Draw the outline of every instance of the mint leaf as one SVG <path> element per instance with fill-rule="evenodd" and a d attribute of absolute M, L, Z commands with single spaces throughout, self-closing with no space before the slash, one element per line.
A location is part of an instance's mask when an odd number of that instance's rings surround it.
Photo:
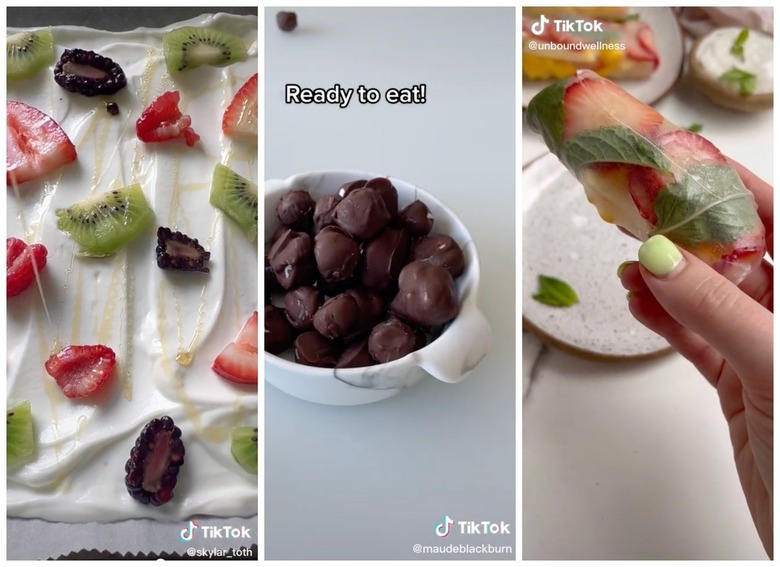
<path fill-rule="evenodd" d="M 756 87 L 756 75 L 737 68 L 733 66 L 730 70 L 722 74 L 720 78 L 726 81 L 737 84 L 740 88 L 740 95 L 747 96 L 753 93 Z"/>
<path fill-rule="evenodd" d="M 699 123 L 693 123 L 686 129 L 694 133 L 698 133 L 702 131 L 703 127 L 703 125 Z"/>
<path fill-rule="evenodd" d="M 744 62 L 744 44 L 748 38 L 749 34 L 749 28 L 743 28 L 734 42 L 730 49 L 730 53 L 736 56 L 741 57 Z"/>
<path fill-rule="evenodd" d="M 669 169 L 667 161 L 660 149 L 654 145 L 648 140 L 629 128 L 622 126 L 609 126 L 583 132 L 575 136 L 565 143 L 561 150 L 559 157 L 569 169 L 576 172 L 582 167 L 589 164 L 607 162 L 622 163 L 650 167 L 659 170 L 665 171 Z"/>
<path fill-rule="evenodd" d="M 543 304 L 554 307 L 569 307 L 579 302 L 579 299 L 576 293 L 569 284 L 559 279 L 549 276 L 539 275 L 539 292 L 533 296 L 533 299 Z"/>
<path fill-rule="evenodd" d="M 551 151 L 558 156 L 563 132 L 563 111 L 562 102 L 568 79 L 562 79 L 542 90 L 529 102 L 526 112 L 526 121 L 532 130 L 543 135 L 546 144 Z"/>
<path fill-rule="evenodd" d="M 745 187 L 735 170 L 727 165 L 706 164 L 693 167 L 684 173 L 681 180 L 667 185 L 659 193 L 653 206 L 659 220 L 652 234 L 662 234 L 686 248 L 694 248 L 702 243 L 729 244 L 760 228 L 761 224 L 752 195 Z"/>

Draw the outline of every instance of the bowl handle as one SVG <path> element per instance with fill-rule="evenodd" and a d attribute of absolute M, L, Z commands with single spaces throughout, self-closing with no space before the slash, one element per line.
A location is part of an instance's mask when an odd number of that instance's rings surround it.
<path fill-rule="evenodd" d="M 462 381 L 484 357 L 490 345 L 492 335 L 490 326 L 486 318 L 476 306 L 472 304 L 471 309 L 465 309 L 452 323 L 445 334 L 427 346 L 425 354 L 420 362 L 420 366 L 427 372 L 442 382 L 455 383 Z"/>

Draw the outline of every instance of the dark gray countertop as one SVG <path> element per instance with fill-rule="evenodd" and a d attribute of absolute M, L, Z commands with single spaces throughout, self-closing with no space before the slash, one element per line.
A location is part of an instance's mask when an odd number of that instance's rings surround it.
<path fill-rule="evenodd" d="M 38 27 L 44 25 L 77 25 L 111 31 L 118 31 L 134 29 L 138 27 L 161 27 L 192 18 L 205 13 L 223 12 L 241 15 L 257 15 L 257 7 L 221 7 L 52 7 L 7 7 L 7 25 L 14 27 Z"/>

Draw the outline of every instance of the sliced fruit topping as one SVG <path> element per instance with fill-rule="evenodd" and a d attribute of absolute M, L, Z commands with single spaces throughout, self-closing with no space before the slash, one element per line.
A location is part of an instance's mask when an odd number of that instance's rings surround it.
<path fill-rule="evenodd" d="M 7 298 L 19 295 L 32 284 L 36 277 L 47 264 L 47 249 L 41 244 L 27 245 L 24 241 L 10 236 L 7 240 Z"/>
<path fill-rule="evenodd" d="M 251 242 L 257 242 L 258 226 L 258 198 L 257 185 L 221 164 L 216 164 L 213 174 L 209 202 L 214 206 L 220 209 L 230 218 L 239 225 Z"/>
<path fill-rule="evenodd" d="M 223 115 L 222 128 L 224 135 L 257 139 L 258 133 L 258 73 L 246 81 L 236 94 Z"/>
<path fill-rule="evenodd" d="M 216 373 L 230 381 L 247 384 L 257 384 L 258 380 L 258 315 L 256 311 L 250 317 L 239 332 L 234 341 L 228 344 L 213 362 L 212 368 Z"/>
<path fill-rule="evenodd" d="M 36 448 L 30 402 L 24 401 L 14 406 L 7 411 L 7 470 L 15 469 L 33 459 Z"/>
<path fill-rule="evenodd" d="M 98 390 L 108 379 L 116 361 L 115 353 L 112 349 L 103 345 L 72 345 L 66 347 L 59 352 L 49 357 L 45 364 L 46 372 L 52 376 L 68 398 L 78 398 L 90 396 Z"/>
<path fill-rule="evenodd" d="M 18 184 L 45 176 L 63 165 L 75 160 L 77 156 L 75 147 L 63 130 L 52 118 L 35 108 L 17 101 L 7 101 L 7 185 Z"/>
<path fill-rule="evenodd" d="M 577 75 L 578 80 L 574 80 L 566 89 L 563 98 L 563 140 L 565 141 L 582 132 L 607 126 L 622 126 L 634 130 L 639 136 L 651 137 L 665 118 L 651 107 L 636 99 L 611 81 L 602 78 L 590 71 L 580 71 Z"/>
<path fill-rule="evenodd" d="M 80 49 L 66 49 L 61 56 L 54 69 L 54 79 L 64 89 L 87 96 L 114 94 L 126 86 L 127 82 L 125 74 L 121 67 L 111 59 L 91 51 L 87 51 Z"/>
<path fill-rule="evenodd" d="M 258 312 L 254 312 L 245 323 L 234 340 L 238 345 L 247 346 L 256 349 L 258 348 Z"/>
<path fill-rule="evenodd" d="M 210 269 L 204 265 L 210 260 L 210 255 L 198 241 L 178 231 L 174 232 L 165 227 L 159 227 L 157 233 L 158 242 L 156 250 L 157 260 L 157 265 L 162 269 L 181 271 L 198 271 L 208 273 Z"/>
<path fill-rule="evenodd" d="M 143 233 L 153 221 L 154 215 L 145 198 L 140 185 L 136 183 L 121 189 L 115 190 L 86 199 L 67 208 L 55 211 L 58 217 L 57 226 L 81 246 L 81 255 L 90 256 L 106 256 L 114 254 L 120 248 Z"/>
<path fill-rule="evenodd" d="M 136 123 L 136 132 L 139 139 L 144 142 L 161 142 L 179 138 L 183 138 L 188 146 L 193 146 L 200 138 L 191 127 L 191 116 L 182 114 L 178 106 L 180 99 L 179 91 L 168 91 L 159 96 L 141 115 Z"/>
<path fill-rule="evenodd" d="M 185 449 L 181 437 L 181 431 L 169 416 L 152 420 L 144 427 L 136 441 L 125 467 L 125 482 L 129 495 L 141 503 L 159 506 L 169 502 L 174 496 L 173 490 L 176 484 L 178 472 L 184 461 Z"/>
<path fill-rule="evenodd" d="M 181 27 L 166 33 L 163 37 L 163 51 L 169 73 L 173 74 L 202 65 L 225 66 L 247 59 L 247 51 L 241 39 L 229 33 L 214 29 L 193 27 Z"/>
<path fill-rule="evenodd" d="M 28 31 L 15 34 L 7 38 L 7 80 L 18 80 L 31 77 L 53 60 L 54 54 L 52 32 L 47 29 L 42 30 Z"/>
<path fill-rule="evenodd" d="M 258 470 L 258 428 L 254 427 L 235 427 L 232 432 L 231 445 L 231 453 L 244 470 L 251 474 L 257 474 Z"/>

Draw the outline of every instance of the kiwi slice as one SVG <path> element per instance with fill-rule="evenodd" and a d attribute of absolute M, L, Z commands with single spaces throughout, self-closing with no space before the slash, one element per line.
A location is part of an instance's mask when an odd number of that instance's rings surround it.
<path fill-rule="evenodd" d="M 154 213 L 147 203 L 140 185 L 136 183 L 126 187 L 91 197 L 67 208 L 55 211 L 58 217 L 57 226 L 81 246 L 80 255 L 100 257 L 112 255 L 123 246 L 143 233 L 150 225 L 154 218 Z"/>
<path fill-rule="evenodd" d="M 242 40 L 232 34 L 211 28 L 182 27 L 173 30 L 163 35 L 163 51 L 169 73 L 172 74 L 190 69 L 205 64 L 219 67 L 227 66 L 239 61 L 247 60 L 247 52 Z"/>
<path fill-rule="evenodd" d="M 53 39 L 50 29 L 20 32 L 7 38 L 7 80 L 15 80 L 29 78 L 54 59 Z"/>
<path fill-rule="evenodd" d="M 217 164 L 213 173 L 209 201 L 213 206 L 218 208 L 239 225 L 251 242 L 256 242 L 258 233 L 258 194 L 257 185 L 241 176 L 222 164 Z"/>
<path fill-rule="evenodd" d="M 231 453 L 244 470 L 251 474 L 257 474 L 258 470 L 258 429 L 255 427 L 235 427 L 232 432 L 231 447 Z"/>
<path fill-rule="evenodd" d="M 31 460 L 35 452 L 35 442 L 30 401 L 25 401 L 18 404 L 7 411 L 7 469 L 10 470 L 18 467 Z"/>

